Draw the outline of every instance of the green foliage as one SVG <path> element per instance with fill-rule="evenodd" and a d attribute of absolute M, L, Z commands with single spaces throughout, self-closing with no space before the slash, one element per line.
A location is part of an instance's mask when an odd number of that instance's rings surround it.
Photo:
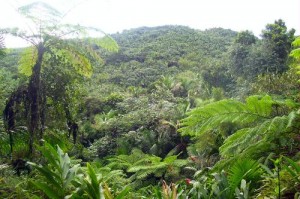
<path fill-rule="evenodd" d="M 206 176 L 205 171 L 201 170 L 196 172 L 194 176 L 196 179 L 192 181 L 189 180 L 192 186 L 193 187 L 189 190 L 188 195 L 192 198 L 206 199 L 213 198 L 219 199 L 226 198 L 232 198 L 233 196 L 230 191 L 230 187 L 229 186 L 227 177 L 224 171 L 212 173 L 211 175 L 207 175 Z"/>
<path fill-rule="evenodd" d="M 269 197 L 286 198 L 291 198 L 296 197 L 298 193 L 297 193 L 299 189 L 297 181 L 286 168 L 289 166 L 289 162 L 287 165 L 283 160 L 287 160 L 285 156 L 281 156 L 275 160 L 272 160 L 273 166 L 269 167 L 268 167 L 266 163 L 263 165 L 261 165 L 262 167 L 265 171 L 263 175 L 261 176 L 263 177 L 262 182 L 262 186 L 258 189 L 256 197 L 259 198 L 263 198 L 267 196 Z"/>
<path fill-rule="evenodd" d="M 249 157 L 257 152 L 260 153 L 268 151 L 276 150 L 276 148 L 284 147 L 289 145 L 291 135 L 289 131 L 293 126 L 296 121 L 295 119 L 299 116 L 294 111 L 287 116 L 278 116 L 258 124 L 254 127 L 241 129 L 237 131 L 232 135 L 227 138 L 224 143 L 220 148 L 221 154 L 226 157 L 239 154 L 240 153 Z M 261 150 L 260 152 L 258 151 L 255 152 L 255 148 Z"/>
<path fill-rule="evenodd" d="M 6 68 L 5 65 L 0 64 L 2 68 L 0 70 L 0 110 L 4 110 L 5 104 L 8 98 L 10 93 L 14 92 L 20 81 L 20 79 L 17 79 L 14 71 L 11 71 Z M 5 62 L 5 60 L 9 55 L 9 54 L 1 61 Z"/>
<path fill-rule="evenodd" d="M 291 51 L 289 56 L 292 58 L 292 66 L 297 70 L 297 74 L 299 74 L 300 73 L 299 71 L 300 67 L 299 63 L 300 65 L 300 37 L 297 37 L 292 44 L 293 48 L 293 50 Z"/>
<path fill-rule="evenodd" d="M 296 101 L 297 101 L 299 92 L 299 88 L 297 84 L 294 83 L 297 82 L 298 78 L 297 74 L 295 69 L 292 69 L 282 74 L 273 74 L 259 75 L 256 80 L 251 86 L 251 93 L 256 94 L 262 94 L 262 95 L 266 94 L 274 96 L 278 96 L 278 98 L 288 99 L 292 99 Z"/>
<path fill-rule="evenodd" d="M 256 42 L 257 38 L 255 37 L 253 33 L 247 30 L 245 31 L 243 31 L 238 33 L 234 42 L 237 43 L 244 45 L 250 45 Z"/>
<path fill-rule="evenodd" d="M 184 135 L 199 136 L 203 134 L 208 135 L 209 132 L 215 129 L 222 128 L 222 124 L 227 123 L 232 123 L 237 127 L 234 133 L 233 133 L 227 137 L 225 134 L 225 139 L 223 143 L 219 148 L 221 156 L 225 158 L 235 157 L 245 157 L 256 158 L 269 151 L 270 153 L 273 149 L 279 153 L 280 148 L 289 146 L 290 148 L 293 145 L 291 136 L 296 132 L 290 131 L 297 123 L 298 113 L 292 111 L 289 115 L 285 115 L 289 111 L 284 107 L 288 107 L 289 102 L 274 101 L 269 95 L 261 98 L 257 96 L 252 96 L 247 99 L 245 104 L 235 100 L 224 100 L 206 105 L 195 109 L 190 112 L 186 118 L 182 120 L 182 127 L 178 130 Z M 226 159 L 218 163 L 224 162 L 226 165 Z M 232 161 L 235 159 L 227 159 L 227 161 Z"/>
<path fill-rule="evenodd" d="M 105 198 L 104 194 L 105 196 L 104 190 L 108 190 L 107 189 L 103 189 L 102 183 L 101 182 L 96 175 L 95 171 L 94 170 L 89 163 L 88 165 L 87 163 L 87 178 L 86 178 L 82 180 L 83 184 L 83 188 L 80 188 L 76 193 L 71 196 L 74 198 L 84 198 L 84 194 L 86 198 L 91 198 L 100 199 Z M 81 190 L 84 190 L 82 195 L 79 193 L 83 191 Z M 109 194 L 111 193 L 106 193 L 106 195 Z"/>
<path fill-rule="evenodd" d="M 294 161 L 291 159 L 287 157 L 283 157 L 283 158 L 288 164 L 285 166 L 284 167 L 285 170 L 287 170 L 293 179 L 292 181 L 296 181 L 295 182 L 293 185 L 291 182 L 291 186 L 287 187 L 290 189 L 292 189 L 291 193 L 292 191 L 294 194 L 295 199 L 300 194 L 299 190 L 300 184 L 300 177 L 299 179 L 300 173 L 300 168 L 299 163 Z"/>
<path fill-rule="evenodd" d="M 29 140 L 27 131 L 24 131 L 24 130 L 20 128 L 16 128 L 15 131 L 11 132 L 12 133 L 12 137 L 10 137 L 10 136 L 7 132 L 3 131 L 0 132 L 1 137 L 0 140 L 0 156 L 5 157 L 11 157 L 14 159 L 22 158 L 26 158 L 28 149 L 28 145 L 25 143 Z M 11 148 L 10 144 L 12 143 L 12 148 Z"/>
<path fill-rule="evenodd" d="M 295 162 L 289 158 L 288 157 L 284 157 L 285 160 L 289 163 L 290 167 L 285 167 L 285 168 L 295 179 L 296 180 L 300 183 L 299 175 L 300 171 L 300 166 L 296 163 L 298 162 Z"/>
<path fill-rule="evenodd" d="M 254 76 L 252 69 L 253 71 L 253 66 L 251 66 L 251 62 L 249 62 L 249 57 L 251 56 L 251 52 L 253 47 L 258 39 L 251 32 L 247 31 L 241 31 L 243 32 L 239 32 L 235 39 L 234 43 L 229 51 L 230 60 L 231 64 L 230 69 L 231 73 L 235 75 L 244 77 L 244 78 L 248 79 Z"/>
<path fill-rule="evenodd" d="M 126 196 L 130 189 L 129 185 L 124 187 L 125 183 L 122 185 L 123 177 L 122 179 L 123 174 L 121 170 L 113 170 L 113 171 L 106 167 L 98 168 L 92 166 L 91 164 L 87 163 L 87 168 L 82 168 L 84 172 L 82 174 L 78 175 L 77 180 L 73 181 L 73 185 L 78 188 L 70 195 L 66 197 L 71 198 L 96 198 L 114 199 L 112 198 L 120 199 Z M 114 186 L 113 190 L 108 187 L 108 184 L 114 184 L 112 185 L 121 184 L 118 188 Z"/>
<path fill-rule="evenodd" d="M 32 183 L 36 188 L 40 190 L 46 195 L 50 198 L 55 198 L 59 199 L 65 196 L 70 192 L 70 188 L 71 182 L 74 179 L 79 168 L 79 164 L 72 165 L 71 161 L 67 153 L 64 153 L 58 145 L 56 149 L 46 142 L 45 141 L 44 146 L 40 147 L 42 154 L 47 160 L 47 164 L 43 166 L 42 165 L 38 165 L 34 163 L 30 163 L 33 167 L 37 169 L 42 177 L 42 178 L 37 180 L 33 180 Z"/>
<path fill-rule="evenodd" d="M 33 70 L 39 50 L 42 50 L 43 58 L 41 62 L 41 117 L 45 113 L 45 123 L 39 125 L 45 129 L 43 138 L 48 142 L 41 150 L 45 158 L 38 161 L 44 166 L 33 164 L 36 169 L 28 178 L 13 191 L 17 180 L 6 174 L 0 177 L 0 181 L 7 183 L 0 188 L 13 198 L 23 197 L 79 198 L 240 198 L 281 196 L 285 197 L 294 196 L 299 184 L 297 163 L 287 160 L 279 164 L 266 164 L 267 168 L 263 173 L 261 167 L 255 160 L 263 161 L 271 152 L 275 153 L 275 158 L 282 154 L 292 157 L 299 148 L 299 117 L 298 104 L 290 100 L 274 100 L 290 98 L 298 100 L 298 88 L 294 82 L 295 78 L 294 71 L 283 72 L 288 68 L 285 53 L 290 50 L 288 45 L 293 39 L 293 32 L 288 32 L 283 22 L 279 21 L 267 26 L 262 39 L 256 38 L 250 31 L 236 32 L 219 28 L 200 31 L 180 26 L 167 26 L 151 28 L 140 28 L 129 30 L 109 36 L 96 29 L 73 25 L 57 24 L 61 14 L 43 3 L 34 3 L 19 10 L 43 30 L 34 35 L 28 32 L 15 29 L 5 30 L 16 36 L 25 37 L 37 47 L 43 48 L 29 48 L 10 51 L 0 62 L 1 67 L 0 76 L 0 100 L 3 104 L 19 83 L 24 85 L 29 79 L 24 75 L 34 75 Z M 13 133 L 14 149 L 13 158 L 25 157 L 23 142 L 28 140 L 27 132 L 18 132 L 19 125 L 28 124 L 27 114 L 20 111 L 26 103 L 15 103 L 17 125 Z M 67 130 L 66 122 L 74 122 L 79 125 L 78 141 L 84 144 L 71 144 L 66 132 L 59 129 Z M 10 137 L 5 131 L 1 129 L 1 155 L 6 156 L 9 152 Z M 83 160 L 81 168 L 70 160 L 69 155 Z M 291 52 L 292 61 L 297 65 L 298 50 Z M 99 38 L 88 37 L 93 31 L 105 36 Z M 256 94 L 243 101 L 237 101 L 250 93 Z M 299 44 L 298 38 L 293 44 L 294 48 L 298 48 Z M 37 15 L 34 11 L 41 8 L 44 10 Z M 191 178 L 196 170 L 193 179 L 181 180 L 186 177 Z M 84 163 L 96 159 L 100 162 Z M 160 185 L 161 180 L 174 183 L 164 183 Z M 120 46 L 118 53 L 116 41 Z M 50 149 L 50 145 L 59 147 Z M 263 97 L 257 95 L 269 94 Z M 187 114 L 187 118 L 181 120 Z"/>
<path fill-rule="evenodd" d="M 22 51 L 21 59 L 19 61 L 19 66 L 18 68 L 20 73 L 25 75 L 27 76 L 31 76 L 32 74 L 32 69 L 36 61 L 38 54 L 37 49 L 34 47 L 33 46 L 25 48 L 23 52 Z"/>
<path fill-rule="evenodd" d="M 265 39 L 267 47 L 271 49 L 273 57 L 274 56 L 275 56 L 273 61 L 269 67 L 270 67 L 269 71 L 272 71 L 276 73 L 282 73 L 282 72 L 287 70 L 286 63 L 288 55 L 291 49 L 291 43 L 293 43 L 295 30 L 293 29 L 287 32 L 287 28 L 284 21 L 280 19 L 274 22 L 274 24 L 268 24 L 267 23 L 266 28 L 262 33 L 262 37 Z"/>
<path fill-rule="evenodd" d="M 101 73 L 111 74 L 106 81 L 112 83 L 124 86 L 146 87 L 150 87 L 152 83 L 158 80 L 163 76 L 166 77 L 171 75 L 173 76 L 179 72 L 189 69 L 195 73 L 199 73 L 211 61 L 216 57 L 221 57 L 227 49 L 236 33 L 230 30 L 221 29 L 213 29 L 205 31 L 198 31 L 182 26 L 164 26 L 160 27 L 150 28 L 144 27 L 125 31 L 121 34 L 115 34 L 111 36 L 117 41 L 120 46 L 120 51 L 116 54 L 107 54 L 106 61 L 106 66 Z"/>
<path fill-rule="evenodd" d="M 236 189 L 236 188 L 240 187 L 246 191 L 245 188 L 245 182 L 247 182 L 248 182 L 247 189 L 249 191 L 251 191 L 255 189 L 260 187 L 260 183 L 262 171 L 258 162 L 250 159 L 241 159 L 237 161 L 231 166 L 228 176 L 228 181 L 230 185 L 231 192 L 233 193 Z M 244 183 L 243 180 L 245 181 Z"/>
<path fill-rule="evenodd" d="M 47 163 L 43 166 L 30 162 L 30 165 L 37 169 L 40 175 L 37 179 L 30 182 L 39 190 L 40 190 L 49 198 L 61 198 L 65 197 L 70 198 L 104 198 L 108 199 L 117 198 L 122 198 L 129 192 L 129 188 L 123 188 L 124 184 L 121 184 L 123 180 L 123 175 L 122 171 L 118 170 L 113 171 L 108 168 L 103 167 L 96 170 L 88 162 L 86 167 L 82 167 L 78 164 L 73 164 L 67 153 L 64 153 L 58 145 L 56 149 L 46 142 L 45 141 L 44 146 L 39 148 Z M 111 193 L 111 191 L 107 184 L 113 184 L 115 193 Z"/>
<path fill-rule="evenodd" d="M 272 111 L 272 106 L 275 102 L 268 95 L 260 99 L 258 96 L 252 96 L 247 99 L 245 104 L 235 100 L 227 99 L 212 103 L 202 107 L 196 108 L 189 112 L 187 117 L 181 121 L 181 127 L 179 131 L 184 135 L 188 135 L 197 136 L 210 130 L 213 130 L 219 126 L 220 124 L 228 122 L 237 123 L 240 125 L 245 126 L 250 124 L 257 120 L 264 120 L 269 118 Z"/>
<path fill-rule="evenodd" d="M 26 49 L 20 61 L 19 71 L 30 76 L 30 78 L 27 89 L 28 89 L 27 97 L 23 99 L 25 106 L 25 117 L 29 117 L 29 122 L 27 122 L 28 130 L 30 135 L 29 144 L 29 152 L 33 153 L 33 144 L 38 135 L 41 139 L 43 130 L 45 126 L 45 109 L 47 101 L 47 96 L 43 88 L 45 80 L 43 78 L 43 69 L 47 67 L 56 66 L 70 67 L 74 68 L 77 73 L 83 76 L 91 77 L 92 73 L 92 61 L 100 63 L 102 60 L 100 55 L 96 48 L 102 48 L 111 51 L 118 51 L 118 46 L 111 37 L 107 36 L 100 38 L 89 38 L 90 32 L 97 32 L 103 35 L 103 32 L 94 28 L 85 27 L 80 25 L 60 24 L 63 15 L 53 8 L 45 3 L 39 2 L 35 2 L 28 5 L 23 6 L 19 8 L 19 12 L 26 18 L 30 20 L 30 24 L 34 24 L 35 28 L 31 28 L 36 31 L 21 31 L 16 28 L 12 29 L 5 29 L 4 32 L 13 36 L 19 37 L 29 42 L 33 45 Z M 60 97 L 52 100 L 60 102 L 63 107 L 69 124 L 77 125 L 70 113 L 70 108 L 66 105 L 69 102 L 68 97 Z M 64 84 L 59 86 L 67 91 L 66 87 L 70 85 L 70 81 Z M 14 99 L 10 99 L 10 103 L 7 103 L 7 107 L 13 109 L 15 108 L 8 104 L 14 103 Z M 74 142 L 76 142 L 76 133 L 73 129 L 73 134 Z M 62 92 L 69 94 L 72 92 Z M 16 112 L 16 110 L 12 110 L 11 112 Z"/>
<path fill-rule="evenodd" d="M 237 198 L 240 199 L 248 199 L 249 197 L 249 184 L 250 186 L 249 182 L 247 185 L 247 182 L 243 179 L 241 182 L 240 190 L 239 188 L 236 188 L 235 193 Z"/>
<path fill-rule="evenodd" d="M 120 155 L 107 159 L 111 162 L 108 166 L 112 168 L 123 169 L 129 173 L 134 173 L 129 177 L 133 181 L 140 181 L 151 177 L 151 175 L 157 178 L 162 178 L 162 179 L 178 177 L 179 172 L 181 168 L 187 164 L 187 161 L 182 159 L 177 159 L 177 155 L 172 155 L 168 156 L 163 159 L 159 157 L 152 155 L 145 154 L 141 151 L 135 148 L 130 155 Z"/>

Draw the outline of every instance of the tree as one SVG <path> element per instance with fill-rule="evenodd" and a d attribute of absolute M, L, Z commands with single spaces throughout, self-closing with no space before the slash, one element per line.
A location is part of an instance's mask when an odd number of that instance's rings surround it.
<path fill-rule="evenodd" d="M 272 72 L 281 73 L 287 70 L 288 69 L 287 64 L 287 60 L 289 53 L 291 49 L 291 43 L 293 43 L 295 30 L 293 29 L 287 31 L 287 28 L 284 21 L 280 19 L 276 20 L 274 24 L 267 24 L 265 30 L 262 31 L 262 37 L 265 43 L 266 48 L 271 50 L 273 57 L 273 61 L 269 68 L 268 72 Z"/>
<path fill-rule="evenodd" d="M 0 33 L 0 57 L 4 55 L 5 54 L 4 51 L 4 47 L 5 47 L 4 43 L 4 39 L 2 35 Z"/>
<path fill-rule="evenodd" d="M 247 30 L 245 31 L 243 31 L 239 32 L 235 39 L 234 43 L 238 43 L 244 45 L 250 45 L 256 43 L 257 38 L 255 37 L 253 33 Z"/>
<path fill-rule="evenodd" d="M 44 67 L 51 67 L 51 61 L 54 58 L 60 58 L 60 65 L 64 66 L 67 64 L 72 66 L 76 72 L 87 77 L 90 77 L 92 73 L 92 59 L 101 63 L 102 60 L 99 54 L 95 51 L 99 47 L 112 51 L 116 51 L 118 47 L 116 43 L 111 37 L 107 36 L 100 38 L 88 38 L 90 32 L 102 32 L 95 28 L 91 28 L 78 25 L 65 24 L 61 24 L 61 20 L 64 15 L 50 6 L 42 2 L 36 2 L 28 5 L 23 6 L 18 9 L 20 13 L 26 18 L 30 20 L 30 24 L 34 25 L 28 29 L 30 30 L 19 30 L 18 28 L 10 29 L 4 29 L 5 33 L 22 38 L 33 45 L 26 49 L 20 61 L 20 68 L 23 73 L 30 76 L 28 86 L 27 106 L 28 116 L 28 130 L 30 135 L 29 146 L 30 153 L 32 153 L 34 140 L 37 135 L 42 135 L 43 125 L 42 105 L 45 98 L 42 93 L 42 83 L 41 75 Z M 77 37 L 78 39 L 73 39 Z"/>
<path fill-rule="evenodd" d="M 253 75 L 251 69 L 250 67 L 249 69 L 248 57 L 250 53 L 252 45 L 256 43 L 257 39 L 253 34 L 252 32 L 246 31 L 241 31 L 243 32 L 239 32 L 235 39 L 234 43 L 230 51 L 231 69 L 233 74 L 237 75 L 238 76 L 242 76 L 247 79 L 247 78 L 251 79 Z"/>

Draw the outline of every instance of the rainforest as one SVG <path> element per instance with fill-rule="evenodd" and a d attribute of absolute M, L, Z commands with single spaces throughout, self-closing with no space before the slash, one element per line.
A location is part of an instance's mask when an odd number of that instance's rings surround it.
<path fill-rule="evenodd" d="M 79 25 L 58 24 L 59 12 L 46 4 L 40 2 L 20 7 L 19 12 L 37 27 L 33 32 L 12 28 L 0 27 L 0 108 L 2 116 L 0 122 L 0 198 L 50 198 L 133 199 L 137 198 L 170 199 L 201 199 L 300 198 L 300 89 L 299 85 L 300 61 L 300 40 L 292 26 L 288 28 L 282 18 L 267 23 L 259 38 L 249 30 L 239 32 L 223 28 L 214 28 L 199 30 L 186 26 L 174 25 L 135 28 L 112 34 L 107 34 L 98 29 Z M 22 38 L 31 43 L 27 48 L 7 48 L 4 39 L 6 35 Z M 47 14 L 45 19 L 35 13 L 41 7 Z M 91 36 L 90 32 L 98 32 L 100 37 Z"/>

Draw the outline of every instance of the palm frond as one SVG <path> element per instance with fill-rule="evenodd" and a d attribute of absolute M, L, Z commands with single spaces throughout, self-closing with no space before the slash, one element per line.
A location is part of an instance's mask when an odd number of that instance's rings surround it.
<path fill-rule="evenodd" d="M 236 162 L 233 165 L 230 169 L 228 176 L 228 181 L 232 192 L 234 192 L 237 187 L 239 187 L 240 184 L 243 179 L 251 183 L 252 186 L 259 186 L 258 182 L 261 178 L 262 171 L 261 171 L 259 163 L 257 161 L 250 159 L 241 159 Z"/>

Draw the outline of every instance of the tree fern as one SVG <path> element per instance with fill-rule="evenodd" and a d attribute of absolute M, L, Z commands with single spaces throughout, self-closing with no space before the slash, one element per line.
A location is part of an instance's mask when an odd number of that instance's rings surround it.
<path fill-rule="evenodd" d="M 282 107 L 283 110 L 288 110 L 287 106 L 284 102 L 272 100 L 270 96 L 266 96 L 261 98 L 257 96 L 252 96 L 247 99 L 245 103 L 230 99 L 212 103 L 205 106 L 194 109 L 188 115 L 188 117 L 182 120 L 180 132 L 184 135 L 198 136 L 213 130 L 220 129 L 224 123 L 232 123 L 236 125 L 237 129 L 233 134 L 228 137 L 225 137 L 225 140 L 219 149 L 220 153 L 223 158 L 221 162 L 228 161 L 228 158 L 239 156 L 255 158 L 259 157 L 264 153 L 271 150 L 275 150 L 279 152 L 280 147 L 287 146 L 290 142 L 292 130 L 299 118 L 299 114 L 295 112 L 292 112 L 288 115 L 275 115 L 279 114 L 278 109 Z"/>
<path fill-rule="evenodd" d="M 267 120 L 251 128 L 244 128 L 239 130 L 225 140 L 223 144 L 220 148 L 221 155 L 224 157 L 227 157 L 239 154 L 251 155 L 250 150 L 253 148 L 259 148 L 264 142 L 267 146 L 269 142 L 273 144 L 269 146 L 269 150 L 279 150 L 276 148 L 287 145 L 291 137 L 287 135 L 296 121 L 297 117 L 295 112 L 291 112 L 288 116 L 278 116 Z"/>
<path fill-rule="evenodd" d="M 103 62 L 99 54 L 96 50 L 98 48 L 102 48 L 109 51 L 118 51 L 118 46 L 114 40 L 100 30 L 95 28 L 86 27 L 78 25 L 65 24 L 61 24 L 61 20 L 64 15 L 45 3 L 41 2 L 35 2 L 28 5 L 20 7 L 18 12 L 31 21 L 27 24 L 34 25 L 25 30 L 20 30 L 16 28 L 0 30 L 3 32 L 24 39 L 33 45 L 26 49 L 20 62 L 21 64 L 19 70 L 30 77 L 28 88 L 28 115 L 29 119 L 28 126 L 28 130 L 30 135 L 29 146 L 30 153 L 33 153 L 33 143 L 37 136 L 41 136 L 43 122 L 42 103 L 41 99 L 46 98 L 43 95 L 41 87 L 43 81 L 42 76 L 43 68 L 52 66 L 51 58 L 55 57 L 56 59 L 61 61 L 61 63 L 54 63 L 63 66 L 72 66 L 78 74 L 90 77 L 92 73 L 92 61 L 99 62 Z M 90 38 L 90 33 L 97 32 L 100 38 Z"/>

